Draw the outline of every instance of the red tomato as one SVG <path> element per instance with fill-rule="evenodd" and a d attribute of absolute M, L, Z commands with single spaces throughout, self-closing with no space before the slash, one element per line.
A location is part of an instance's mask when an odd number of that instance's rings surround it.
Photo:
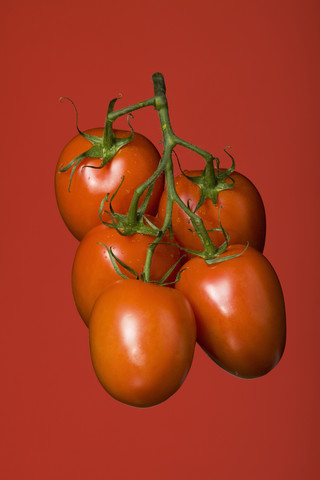
<path fill-rule="evenodd" d="M 122 278 L 116 272 L 112 264 L 106 247 L 97 242 L 101 242 L 111 248 L 115 255 L 139 274 L 143 272 L 147 249 L 149 244 L 154 241 L 155 237 L 138 233 L 130 236 L 122 236 L 114 229 L 101 224 L 90 230 L 78 246 L 74 260 L 72 272 L 72 284 L 73 294 L 77 308 L 84 322 L 88 325 L 92 309 L 97 298 L 108 285 Z M 181 253 L 177 247 L 163 244 L 156 247 L 151 266 L 151 280 L 160 280 L 175 263 L 179 260 Z M 178 265 L 167 281 L 174 281 L 179 269 Z M 121 272 L 134 279 L 132 274 L 119 265 Z M 158 227 L 159 220 L 149 216 L 150 221 Z"/>
<path fill-rule="evenodd" d="M 80 135 L 73 138 L 64 148 L 57 164 L 55 175 L 55 190 L 58 207 L 65 224 L 74 236 L 79 240 L 92 228 L 100 223 L 99 214 L 99 208 L 102 200 L 108 193 L 113 194 L 120 185 L 122 175 L 124 180 L 112 203 L 114 211 L 124 214 L 128 212 L 132 196 L 136 188 L 147 180 L 155 171 L 159 163 L 160 155 L 152 143 L 145 137 L 135 132 L 134 138 L 131 142 L 120 149 L 110 162 L 100 169 L 82 167 L 87 165 L 96 166 L 101 165 L 101 159 L 84 159 L 76 169 L 72 179 L 69 192 L 69 182 L 72 168 L 64 172 L 59 172 L 60 166 L 65 166 L 73 159 L 90 148 L 91 143 Z M 157 178 L 146 212 L 155 215 L 163 188 L 163 176 Z M 86 130 L 86 133 L 97 136 L 102 136 L 103 128 Z M 115 130 L 116 137 L 123 138 L 129 136 L 131 132 Z M 104 219 L 109 221 L 107 214 Z"/>
<path fill-rule="evenodd" d="M 107 392 L 116 399 L 128 405 L 139 407 L 148 407 L 161 403 L 176 392 L 183 382 L 191 366 L 196 340 L 196 328 L 193 311 L 185 297 L 175 289 L 134 280 L 120 280 L 104 291 L 95 304 L 90 321 L 89 333 L 91 358 L 96 375 Z"/>
<path fill-rule="evenodd" d="M 264 375 L 268 372 L 279 362 L 285 346 L 286 330 L 284 301 L 281 287 L 277 275 L 268 261 L 260 252 L 248 247 L 246 251 L 240 256 L 223 262 L 210 265 L 206 264 L 204 260 L 198 257 L 192 258 L 184 266 L 180 281 L 176 284 L 176 288 L 184 294 L 190 302 L 195 314 L 197 325 L 197 340 L 201 346 L 217 364 L 229 372 L 240 377 L 252 378 Z M 239 254 L 245 249 L 243 245 L 234 245 L 227 248 L 223 256 Z"/>
<path fill-rule="evenodd" d="M 234 188 L 218 192 L 218 200 L 215 206 L 210 199 L 206 199 L 203 204 L 197 211 L 198 216 L 201 217 L 207 230 L 219 227 L 219 210 L 222 227 L 230 234 L 229 244 L 244 244 L 248 242 L 253 247 L 262 252 L 264 247 L 266 228 L 265 210 L 259 193 L 253 184 L 244 176 L 239 173 L 235 172 L 230 175 L 235 181 Z M 189 218 L 175 202 L 174 202 L 172 216 L 173 231 L 177 241 L 182 247 L 199 251 L 203 250 L 202 242 L 194 231 Z M 175 185 L 177 193 L 185 204 L 189 204 L 191 210 L 196 209 L 200 196 L 200 188 L 182 174 L 175 178 Z M 222 232 L 210 232 L 209 234 L 216 248 L 225 241 Z M 165 216 L 167 191 L 165 190 L 161 198 L 159 208 L 159 216 L 163 222 Z M 186 171 L 187 176 L 199 176 L 202 171 Z M 226 183 L 232 183 L 228 179 Z"/>

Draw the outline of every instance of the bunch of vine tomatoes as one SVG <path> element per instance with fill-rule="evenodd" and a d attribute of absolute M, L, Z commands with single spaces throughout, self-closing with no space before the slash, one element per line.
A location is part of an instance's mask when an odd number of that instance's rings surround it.
<path fill-rule="evenodd" d="M 242 378 L 254 378 L 267 374 L 278 363 L 284 351 L 286 336 L 285 306 L 281 285 L 272 266 L 263 254 L 266 229 L 265 209 L 258 190 L 247 178 L 231 168 L 222 169 L 217 158 L 174 135 L 169 119 L 164 80 L 161 74 L 155 74 L 153 78 L 155 93 L 154 98 L 114 112 L 115 99 L 110 103 L 105 127 L 80 132 L 65 146 L 58 161 L 55 173 L 55 190 L 58 207 L 66 226 L 79 241 L 72 268 L 72 290 L 78 312 L 89 329 L 90 352 L 94 371 L 105 390 L 118 401 L 137 407 L 148 407 L 161 403 L 175 393 L 182 384 L 191 367 L 196 341 L 214 362 L 229 373 Z M 163 154 L 143 135 L 133 132 L 131 125 L 128 131 L 114 130 L 113 122 L 122 115 L 147 106 L 154 106 L 158 112 L 163 134 Z M 181 145 L 202 155 L 206 162 L 204 170 L 184 171 L 173 177 L 173 154 L 174 145 Z"/>

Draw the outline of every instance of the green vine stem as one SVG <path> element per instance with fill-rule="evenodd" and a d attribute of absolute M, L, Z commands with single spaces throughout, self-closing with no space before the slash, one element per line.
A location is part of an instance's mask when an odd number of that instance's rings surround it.
<path fill-rule="evenodd" d="M 162 73 L 155 73 L 152 77 L 155 96 L 145 101 L 117 111 L 111 111 L 108 113 L 107 120 L 111 126 L 114 121 L 121 116 L 130 113 L 138 108 L 142 108 L 148 106 L 154 106 L 158 113 L 160 121 L 163 137 L 163 154 L 157 169 L 152 176 L 135 190 L 126 219 L 126 226 L 132 231 L 140 218 L 138 206 L 139 199 L 147 189 L 152 187 L 157 178 L 164 172 L 165 174 L 167 189 L 167 207 L 164 222 L 161 229 L 157 234 L 155 239 L 149 246 L 147 251 L 145 265 L 142 277 L 144 281 L 150 282 L 150 274 L 152 258 L 157 245 L 161 243 L 166 232 L 172 230 L 172 212 L 174 201 L 189 217 L 194 229 L 202 241 L 203 247 L 203 252 L 191 252 L 202 257 L 207 260 L 211 260 L 227 248 L 227 242 L 218 248 L 215 247 L 206 229 L 202 220 L 195 212 L 191 211 L 178 195 L 175 188 L 172 157 L 173 150 L 178 145 L 189 149 L 203 157 L 206 163 L 206 178 L 210 178 L 211 185 L 210 186 L 213 191 L 216 186 L 217 182 L 213 164 L 214 157 L 208 152 L 176 136 L 172 129 L 170 120 L 166 95 L 166 89 L 164 79 Z"/>
<path fill-rule="evenodd" d="M 130 235 L 138 232 L 155 236 L 155 240 L 148 246 L 144 269 L 141 279 L 147 282 L 151 282 L 150 275 L 152 257 L 157 246 L 162 242 L 167 231 L 172 235 L 172 211 L 174 202 L 183 210 L 190 219 L 196 234 L 200 237 L 204 249 L 199 252 L 185 249 L 186 251 L 202 257 L 209 263 L 214 262 L 216 257 L 227 249 L 228 241 L 228 236 L 220 224 L 220 229 L 225 237 L 225 242 L 218 247 L 214 245 L 201 218 L 195 213 L 206 198 L 210 198 L 215 205 L 218 192 L 222 190 L 232 188 L 233 184 L 225 182 L 234 169 L 234 162 L 229 170 L 219 171 L 219 160 L 210 153 L 176 136 L 172 129 L 169 116 L 165 82 L 162 73 L 155 73 L 152 77 L 154 88 L 154 96 L 148 99 L 124 108 L 115 111 L 114 106 L 119 98 L 115 98 L 110 101 L 106 118 L 103 137 L 95 137 L 82 132 L 78 129 L 78 114 L 75 106 L 71 100 L 67 98 L 72 104 L 76 113 L 76 125 L 79 133 L 92 143 L 92 147 L 65 166 L 61 166 L 60 171 L 63 172 L 71 168 L 70 185 L 73 173 L 84 158 L 102 158 L 101 165 L 91 168 L 101 168 L 114 157 L 117 151 L 132 140 L 134 135 L 129 119 L 133 111 L 147 107 L 152 106 L 157 110 L 163 135 L 163 155 L 156 170 L 151 177 L 135 190 L 127 215 L 119 214 L 113 211 L 110 203 L 110 208 L 113 218 L 111 223 L 102 222 L 118 230 L 121 234 Z M 199 185 L 201 193 L 200 200 L 194 212 L 184 203 L 178 195 L 175 188 L 172 156 L 174 149 L 177 145 L 189 149 L 204 158 L 206 165 L 202 175 L 189 178 Z M 156 179 L 164 173 L 165 175 L 167 190 L 167 205 L 165 219 L 160 230 L 153 226 L 144 215 L 149 197 Z M 119 117 L 127 115 L 131 133 L 130 137 L 120 138 L 116 137 L 113 130 L 113 124 Z M 139 207 L 139 201 L 141 197 L 147 191 L 145 199 Z M 104 200 L 100 208 L 100 219 L 103 207 Z M 214 160 L 218 166 L 214 169 Z"/>
<path fill-rule="evenodd" d="M 171 229 L 171 224 L 173 203 L 176 202 L 185 213 L 189 216 L 195 231 L 201 239 L 204 248 L 202 253 L 198 252 L 197 254 L 202 256 L 206 259 L 214 258 L 217 254 L 218 249 L 214 246 L 201 218 L 188 208 L 178 195 L 175 188 L 172 157 L 173 150 L 178 144 L 191 150 L 200 155 L 205 159 L 207 164 L 211 161 L 212 155 L 198 147 L 177 137 L 174 133 L 171 126 L 166 95 L 166 89 L 164 79 L 161 73 L 155 73 L 152 78 L 154 86 L 155 98 L 155 108 L 157 109 L 163 134 L 163 156 L 159 166 L 163 167 L 165 173 L 167 188 L 167 204 L 165 217 L 161 232 L 149 247 L 147 252 L 144 273 L 144 277 L 145 281 L 150 281 L 150 271 L 152 258 L 155 248 L 161 241 L 166 231 Z M 215 183 L 215 174 L 212 170 L 212 179 Z"/>

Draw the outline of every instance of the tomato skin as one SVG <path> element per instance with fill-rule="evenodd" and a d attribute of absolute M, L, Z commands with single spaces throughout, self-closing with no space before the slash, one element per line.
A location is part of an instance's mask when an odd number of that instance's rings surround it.
<path fill-rule="evenodd" d="M 148 235 L 138 234 L 127 236 L 121 235 L 114 229 L 101 224 L 89 231 L 80 243 L 75 254 L 72 271 L 72 290 L 76 306 L 81 317 L 87 326 L 89 325 L 90 315 L 95 302 L 104 289 L 121 278 L 114 269 L 106 247 L 97 242 L 101 242 L 111 248 L 115 255 L 139 274 L 143 272 L 148 245 L 156 238 Z M 180 250 L 172 245 L 160 245 L 156 247 L 151 266 L 151 280 L 159 281 L 178 260 L 181 256 Z M 167 281 L 174 281 L 181 264 L 178 264 Z M 134 278 L 132 274 L 119 265 L 121 271 L 129 277 Z M 149 216 L 150 221 L 158 227 L 159 220 Z"/>
<path fill-rule="evenodd" d="M 219 227 L 219 210 L 222 227 L 230 234 L 229 244 L 247 244 L 262 252 L 264 248 L 266 229 L 266 220 L 264 206 L 260 195 L 257 189 L 246 177 L 234 171 L 230 176 L 235 182 L 234 188 L 218 192 L 218 200 L 215 206 L 208 197 L 203 204 L 197 211 L 198 216 L 201 217 L 207 230 Z M 175 202 L 173 206 L 172 221 L 175 238 L 182 247 L 199 251 L 203 250 L 202 244 L 197 234 L 190 231 L 193 227 L 189 218 Z M 185 204 L 189 203 L 191 210 L 196 209 L 200 196 L 200 188 L 182 174 L 174 178 L 177 193 Z M 210 232 L 209 234 L 216 248 L 226 240 L 221 232 Z M 162 195 L 159 206 L 159 217 L 164 220 L 166 208 L 166 197 L 167 193 L 166 188 Z M 186 171 L 185 174 L 189 176 L 199 176 L 202 171 Z M 226 183 L 232 183 L 228 179 Z"/>
<path fill-rule="evenodd" d="M 102 200 L 108 193 L 113 194 L 121 183 L 121 176 L 125 177 L 123 183 L 112 202 L 114 211 L 125 214 L 127 213 L 134 190 L 151 176 L 157 168 L 160 157 L 159 153 L 152 143 L 142 135 L 135 133 L 134 138 L 130 143 L 120 149 L 110 162 L 100 169 L 82 167 L 88 165 L 97 166 L 101 164 L 101 159 L 84 159 L 75 171 L 71 183 L 70 191 L 68 190 L 71 172 L 71 168 L 65 172 L 59 172 L 60 167 L 67 165 L 73 159 L 90 148 L 91 143 L 80 135 L 73 138 L 64 148 L 57 163 L 55 174 L 55 190 L 58 207 L 61 215 L 70 232 L 79 240 L 92 228 L 100 223 L 99 214 L 99 208 Z M 157 180 L 147 208 L 146 213 L 153 214 L 157 212 L 158 205 L 164 186 L 164 179 L 161 175 Z M 97 136 L 103 136 L 103 128 L 87 129 L 86 133 Z M 115 130 L 116 136 L 122 138 L 129 136 L 129 131 Z M 109 217 L 105 213 L 104 220 L 109 221 Z M 108 204 L 106 204 L 106 210 L 108 210 Z"/>
<path fill-rule="evenodd" d="M 136 280 L 121 280 L 111 285 L 98 299 L 91 314 L 89 333 L 91 358 L 95 372 L 101 384 L 110 395 L 121 402 L 135 407 L 149 407 L 161 403 L 175 393 L 184 381 L 192 362 L 196 339 L 196 328 L 193 311 L 185 297 L 177 290 Z"/>
<path fill-rule="evenodd" d="M 197 325 L 197 340 L 200 345 L 214 361 L 224 369 L 237 376 L 245 378 L 254 378 L 268 373 L 279 361 L 284 350 L 286 337 L 285 306 L 281 286 L 277 276 L 268 260 L 259 252 L 250 247 L 239 257 L 215 264 L 207 265 L 204 260 L 198 257 L 192 258 L 183 266 L 186 270 L 182 272 L 181 279 L 175 286 L 180 291 L 188 298 L 195 314 Z M 243 251 L 244 245 L 235 245 L 229 247 L 223 255 L 234 255 Z"/>

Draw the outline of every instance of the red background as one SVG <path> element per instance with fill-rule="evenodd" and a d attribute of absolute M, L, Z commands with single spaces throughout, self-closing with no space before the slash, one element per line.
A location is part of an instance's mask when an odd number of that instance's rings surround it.
<path fill-rule="evenodd" d="M 319 479 L 319 337 L 318 290 L 319 252 L 316 245 L 319 215 L 319 45 L 320 9 L 318 0 L 142 1 L 10 1 L 1 1 L 1 225 L 1 315 L 0 476 L 4 479 L 177 479 Z M 231 144 L 238 170 L 251 178 L 261 192 L 266 207 L 268 228 L 265 253 L 279 274 L 286 299 L 288 334 L 286 351 L 278 367 L 264 378 L 246 381 L 224 373 L 198 348 L 190 374 L 181 389 L 165 403 L 145 411 L 118 404 L 103 391 L 93 372 L 89 356 L 87 330 L 77 314 L 71 294 L 70 272 L 77 243 L 65 228 L 56 208 L 53 187 L 53 173 L 61 148 L 76 133 L 72 107 L 58 102 L 60 95 L 70 96 L 78 105 L 81 129 L 103 125 L 108 101 L 122 91 L 121 107 L 152 96 L 151 74 L 160 70 L 165 76 L 173 128 L 178 135 L 224 158 L 223 148 Z M 146 110 L 135 113 L 134 128 L 158 143 L 160 134 L 155 111 Z M 179 153 L 183 166 L 199 166 L 198 159 Z"/>

